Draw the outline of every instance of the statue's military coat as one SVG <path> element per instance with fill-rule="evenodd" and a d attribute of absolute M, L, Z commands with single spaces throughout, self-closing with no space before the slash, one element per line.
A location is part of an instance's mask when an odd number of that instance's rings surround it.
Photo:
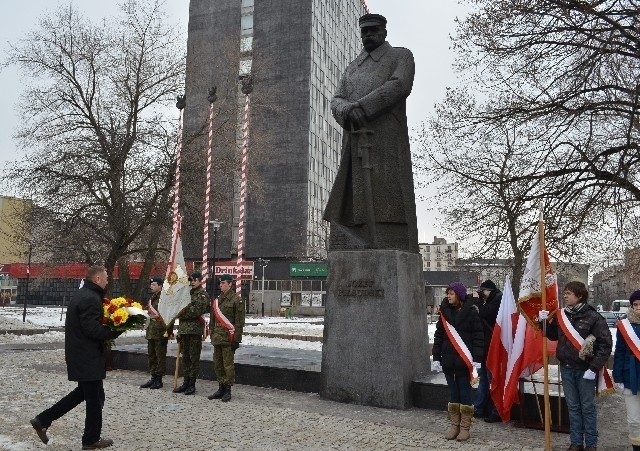
<path fill-rule="evenodd" d="M 366 116 L 366 128 L 375 132 L 370 140 L 372 147 L 370 152 L 372 195 L 376 223 L 408 224 L 405 250 L 417 253 L 417 224 L 415 210 L 415 199 L 406 113 L 406 100 L 412 89 L 415 67 L 412 53 L 408 49 L 393 47 L 386 42 L 370 53 L 365 50 L 349 65 L 331 102 L 331 110 L 336 120 L 344 129 L 341 163 L 324 214 L 325 220 L 350 227 L 366 224 L 367 212 L 367 195 L 364 189 L 363 170 L 357 154 L 357 143 L 353 142 L 348 114 L 355 104 L 363 109 Z"/>
<path fill-rule="evenodd" d="M 225 293 L 221 294 L 218 299 L 218 306 L 223 315 L 234 325 L 235 333 L 235 342 L 241 342 L 243 329 L 245 322 L 245 308 L 242 299 L 236 294 L 234 290 L 230 289 Z M 229 344 L 228 336 L 225 328 L 214 319 L 214 325 L 211 336 L 212 345 L 225 345 Z"/>
<path fill-rule="evenodd" d="M 183 335 L 204 335 L 204 323 L 200 321 L 199 317 L 209 311 L 209 304 L 206 292 L 202 286 L 190 290 L 191 298 L 191 303 L 180 312 L 179 317 L 178 334 Z"/>

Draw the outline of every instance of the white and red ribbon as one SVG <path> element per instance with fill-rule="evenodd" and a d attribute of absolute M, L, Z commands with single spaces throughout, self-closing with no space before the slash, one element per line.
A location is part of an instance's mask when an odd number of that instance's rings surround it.
<path fill-rule="evenodd" d="M 565 335 L 577 351 L 580 351 L 585 340 L 578 332 L 571 323 L 566 315 L 565 309 L 558 309 L 558 319 L 559 325 Z M 598 374 L 597 387 L 599 391 L 613 390 L 613 381 L 605 365 L 603 368 L 601 368 Z"/>
<path fill-rule="evenodd" d="M 478 378 L 477 370 L 473 365 L 473 359 L 470 351 L 454 327 L 449 324 L 441 312 L 441 321 L 448 338 L 454 348 L 468 369 L 472 382 Z"/>
<path fill-rule="evenodd" d="M 633 353 L 636 359 L 640 360 L 640 338 L 635 332 L 628 318 L 626 318 L 616 322 L 616 326 L 618 330 L 624 338 L 625 342 Z"/>
<path fill-rule="evenodd" d="M 214 313 L 216 320 L 222 327 L 226 329 L 228 337 L 230 342 L 233 342 L 235 337 L 235 327 L 221 311 L 218 304 L 218 297 L 214 301 Z"/>
<path fill-rule="evenodd" d="M 148 311 L 151 318 L 155 320 L 159 319 L 160 317 L 159 313 L 158 312 L 152 305 L 151 298 L 148 302 L 147 307 L 147 311 Z"/>

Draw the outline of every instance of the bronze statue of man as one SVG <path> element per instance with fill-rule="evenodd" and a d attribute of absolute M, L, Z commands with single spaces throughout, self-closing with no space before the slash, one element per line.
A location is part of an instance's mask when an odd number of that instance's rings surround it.
<path fill-rule="evenodd" d="M 391 46 L 387 41 L 386 18 L 377 14 L 366 14 L 359 19 L 363 49 L 359 56 L 349 65 L 331 102 L 332 115 L 344 130 L 341 163 L 324 214 L 324 219 L 331 223 L 330 250 L 363 249 L 394 249 L 415 253 L 419 252 L 414 189 L 406 113 L 406 100 L 412 89 L 415 69 L 413 55 L 408 49 Z"/>

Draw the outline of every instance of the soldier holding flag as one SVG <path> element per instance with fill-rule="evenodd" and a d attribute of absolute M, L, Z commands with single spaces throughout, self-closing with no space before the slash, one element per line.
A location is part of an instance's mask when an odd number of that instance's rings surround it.
<path fill-rule="evenodd" d="M 195 392 L 195 382 L 199 373 L 200 356 L 202 348 L 202 337 L 204 333 L 204 325 L 200 320 L 200 316 L 208 312 L 209 308 L 209 304 L 206 292 L 202 286 L 202 274 L 196 271 L 191 274 L 189 280 L 191 287 L 190 293 L 191 301 L 177 316 L 179 320 L 178 329 L 178 340 L 181 346 L 183 359 L 183 375 L 184 377 L 182 385 L 173 390 L 174 393 L 183 393 L 186 395 L 193 395 Z"/>
<path fill-rule="evenodd" d="M 151 296 L 146 308 L 149 313 L 151 318 L 147 326 L 145 337 L 148 342 L 148 352 L 149 370 L 151 374 L 151 378 L 145 383 L 139 387 L 144 388 L 158 389 L 163 387 L 162 379 L 166 370 L 166 359 L 168 340 L 168 334 L 165 333 L 165 326 L 157 311 L 161 292 L 164 281 L 162 277 L 152 277 L 150 281 Z"/>

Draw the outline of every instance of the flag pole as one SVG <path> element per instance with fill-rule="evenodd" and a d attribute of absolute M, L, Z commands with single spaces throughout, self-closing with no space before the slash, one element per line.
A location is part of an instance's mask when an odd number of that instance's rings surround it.
<path fill-rule="evenodd" d="M 543 359 L 544 383 L 544 407 L 545 411 L 544 418 L 545 442 L 545 451 L 551 451 L 550 416 L 551 418 L 549 394 L 548 361 L 546 330 L 547 320 L 545 319 L 542 326 L 543 328 L 542 349 Z M 538 225 L 539 245 L 540 267 L 540 274 L 541 300 L 542 310 L 546 310 L 546 279 L 545 250 L 545 235 L 543 213 L 541 205 L 540 210 L 540 216 Z"/>

